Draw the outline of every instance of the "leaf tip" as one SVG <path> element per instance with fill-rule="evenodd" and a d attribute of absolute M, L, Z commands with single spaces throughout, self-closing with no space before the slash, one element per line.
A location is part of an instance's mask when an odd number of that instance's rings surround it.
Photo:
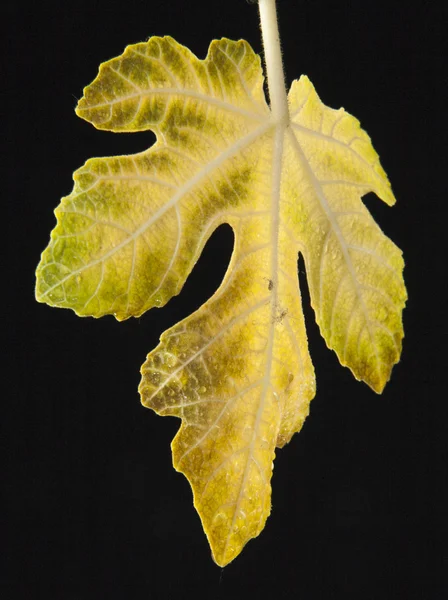
<path fill-rule="evenodd" d="M 383 393 L 384 389 L 390 378 L 390 375 L 389 377 L 379 378 L 376 380 L 372 381 L 368 381 L 366 382 L 369 386 L 376 394 L 380 395 Z"/>
<path fill-rule="evenodd" d="M 86 101 L 84 95 L 78 102 L 75 108 L 75 114 L 80 118 L 84 119 L 84 113 Z"/>

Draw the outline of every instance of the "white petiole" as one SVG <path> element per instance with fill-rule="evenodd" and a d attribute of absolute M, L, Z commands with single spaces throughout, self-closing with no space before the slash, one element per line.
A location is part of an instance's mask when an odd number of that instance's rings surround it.
<path fill-rule="evenodd" d="M 279 36 L 276 6 L 275 0 L 259 0 L 259 8 L 261 28 L 267 75 L 267 78 L 272 114 L 276 123 L 283 123 L 285 126 L 289 124 L 289 113 L 287 96 L 284 79 L 284 75 Z"/>

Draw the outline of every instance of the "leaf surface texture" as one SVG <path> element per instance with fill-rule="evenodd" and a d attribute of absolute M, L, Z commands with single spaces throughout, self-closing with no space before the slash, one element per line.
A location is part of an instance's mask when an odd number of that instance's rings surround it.
<path fill-rule="evenodd" d="M 128 47 L 122 56 L 103 64 L 95 81 L 85 89 L 76 113 L 98 128 L 118 132 L 154 131 L 157 142 L 147 150 L 136 155 L 89 159 L 74 175 L 75 187 L 56 210 L 57 223 L 37 271 L 37 300 L 68 308 L 85 317 L 111 314 L 122 320 L 160 306 L 179 293 L 210 235 L 223 222 L 231 224 L 236 240 L 230 264 L 220 288 L 199 310 L 164 333 L 142 367 L 140 392 L 143 404 L 160 414 L 180 417 L 183 422 L 172 444 L 174 467 L 186 475 L 216 562 L 223 566 L 235 558 L 247 541 L 260 533 L 270 512 L 272 470 L 276 447 L 282 447 L 302 426 L 315 392 L 314 372 L 308 349 L 297 272 L 298 252 L 303 253 L 313 308 L 323 337 L 355 377 L 381 393 L 400 354 L 403 334 L 401 314 L 406 299 L 401 251 L 382 232 L 360 199 L 370 191 L 391 206 L 396 200 L 368 136 L 352 115 L 323 106 L 307 76 L 293 82 L 289 95 L 290 122 L 276 123 L 265 100 L 260 59 L 245 41 L 214 40 L 204 61 L 167 36 Z"/>

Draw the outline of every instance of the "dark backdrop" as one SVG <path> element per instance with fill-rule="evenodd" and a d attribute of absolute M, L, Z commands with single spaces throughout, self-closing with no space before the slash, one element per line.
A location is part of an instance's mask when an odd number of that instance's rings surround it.
<path fill-rule="evenodd" d="M 3 7 L 0 99 L 2 107 L 2 241 L 3 293 L 4 365 L 2 415 L 4 518 L 2 598 L 65 600 L 165 598 L 298 598 L 306 600 L 354 599 L 373 600 L 405 599 L 440 600 L 448 597 L 448 562 L 446 505 L 446 249 L 446 109 L 444 27 L 448 14 L 437 2 L 279 0 L 279 12 L 288 83 L 303 72 L 309 75 L 326 105 L 345 108 L 358 118 L 372 137 L 399 201 L 391 210 L 372 196 L 365 200 L 386 233 L 404 250 L 409 301 L 404 316 L 406 335 L 402 360 L 381 398 L 351 377 L 321 340 L 304 290 L 304 305 L 319 391 L 302 432 L 277 454 L 273 484 L 273 511 L 260 538 L 249 543 L 239 558 L 223 571 L 214 565 L 192 501 L 188 482 L 171 468 L 170 442 L 178 427 L 177 419 L 162 419 L 140 406 L 137 390 L 140 365 L 165 329 L 198 308 L 220 284 L 232 247 L 232 232 L 225 226 L 214 234 L 180 296 L 140 318 L 118 323 L 113 318 L 79 319 L 70 311 L 51 309 L 34 301 L 34 269 L 55 222 L 52 210 L 71 189 L 71 173 L 89 157 L 142 151 L 152 141 L 151 134 L 119 135 L 98 131 L 75 116 L 73 108 L 101 62 L 121 53 L 127 44 L 142 41 L 152 34 L 170 34 L 203 58 L 212 37 L 245 38 L 260 52 L 257 9 L 243 0 L 103 0 L 26 3 L 7 0 Z"/>

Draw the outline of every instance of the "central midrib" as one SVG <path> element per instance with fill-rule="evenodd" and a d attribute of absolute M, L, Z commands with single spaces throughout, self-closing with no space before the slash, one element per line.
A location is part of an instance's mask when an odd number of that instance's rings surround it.
<path fill-rule="evenodd" d="M 276 314 L 278 305 L 278 282 L 280 207 L 280 192 L 283 154 L 285 132 L 287 125 L 287 121 L 281 121 L 275 125 L 272 178 L 271 215 L 271 232 L 270 236 L 272 248 L 271 256 L 270 277 L 272 284 L 270 299 L 271 312 L 269 322 L 269 332 L 266 353 L 266 370 L 262 382 L 262 386 L 251 438 L 247 453 L 247 458 L 242 477 L 232 519 L 223 553 L 223 559 L 225 557 L 244 495 L 246 484 L 251 462 L 255 460 L 253 456 L 255 443 L 258 437 L 260 424 L 265 407 L 271 381 L 275 335 Z M 260 518 L 260 523 L 263 517 L 262 511 Z"/>

